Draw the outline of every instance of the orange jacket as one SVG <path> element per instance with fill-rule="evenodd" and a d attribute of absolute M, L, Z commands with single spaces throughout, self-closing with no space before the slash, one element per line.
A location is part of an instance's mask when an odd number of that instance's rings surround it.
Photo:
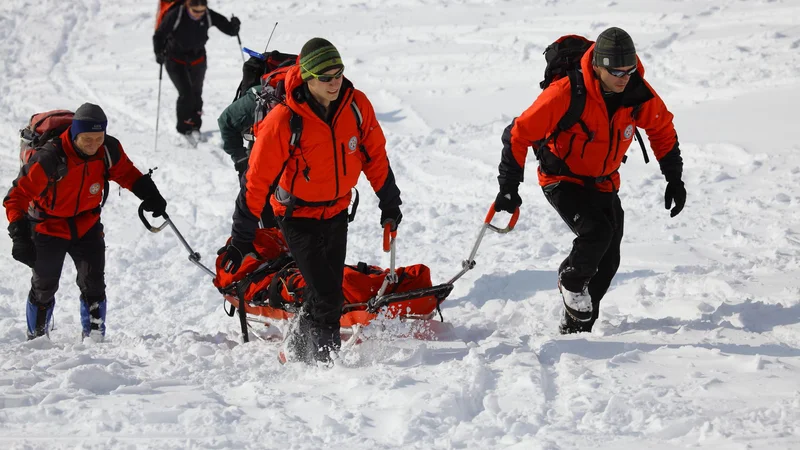
<path fill-rule="evenodd" d="M 326 123 L 311 108 L 304 98 L 303 87 L 299 66 L 294 66 L 287 72 L 285 80 L 286 99 L 284 104 L 277 105 L 256 127 L 256 139 L 249 158 L 249 167 L 246 173 L 246 182 L 241 190 L 234 216 L 234 236 L 247 241 L 254 232 L 253 224 L 261 214 L 276 178 L 278 188 L 300 200 L 291 215 L 296 218 L 328 219 L 347 209 L 351 200 L 351 190 L 356 184 L 361 173 L 365 174 L 379 198 L 381 208 L 401 205 L 400 197 L 385 149 L 386 140 L 371 104 L 363 92 L 356 90 L 347 79 L 343 80 L 337 109 L 331 124 Z M 290 147 L 292 111 L 302 119 L 302 131 L 299 144 L 295 149 Z M 276 216 L 286 216 L 287 207 L 273 195 L 270 201 Z M 359 129 L 352 103 L 357 106 L 363 121 Z M 250 223 L 247 232 L 238 225 L 246 216 Z M 303 202 L 326 203 L 325 205 L 304 206 Z"/>
<path fill-rule="evenodd" d="M 602 95 L 600 84 L 591 65 L 593 46 L 583 56 L 581 62 L 583 80 L 587 90 L 586 103 L 581 119 L 594 135 L 592 140 L 578 123 L 559 134 L 554 141 L 547 143 L 543 160 L 553 160 L 553 156 L 565 162 L 571 173 L 581 176 L 594 178 L 608 177 L 596 185 L 598 190 L 606 192 L 618 191 L 620 184 L 619 170 L 628 147 L 633 143 L 634 126 L 645 129 L 655 156 L 659 161 L 679 145 L 672 121 L 673 117 L 661 99 L 644 79 L 644 68 L 639 60 L 637 73 L 632 76 L 624 92 L 622 104 L 610 119 Z M 554 82 L 543 91 L 530 107 L 517 118 L 511 127 L 510 139 L 504 135 L 505 147 L 501 164 L 501 184 L 504 179 L 513 182 L 523 182 L 524 166 L 529 147 L 550 138 L 557 127 L 557 123 L 567 111 L 571 100 L 571 88 L 568 76 Z M 545 173 L 540 165 L 538 172 L 539 184 L 545 186 L 561 180 L 581 184 L 585 181 L 569 176 Z M 633 107 L 638 104 L 642 105 L 634 119 Z"/>
<path fill-rule="evenodd" d="M 75 151 L 68 128 L 60 137 L 61 152 L 45 149 L 35 152 L 17 177 L 3 202 L 9 223 L 27 218 L 36 223 L 34 231 L 66 239 L 79 239 L 99 220 L 107 167 L 104 158 L 109 158 L 108 178 L 128 190 L 143 174 L 129 160 L 117 139 L 107 135 L 104 144 L 94 156 L 87 157 Z"/>

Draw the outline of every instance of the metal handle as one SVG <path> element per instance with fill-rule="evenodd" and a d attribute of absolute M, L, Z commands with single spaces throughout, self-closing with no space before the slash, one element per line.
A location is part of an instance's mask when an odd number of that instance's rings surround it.
<path fill-rule="evenodd" d="M 391 231 L 391 223 L 384 224 L 383 241 L 383 251 L 390 253 L 390 264 L 389 271 L 376 295 L 376 299 L 382 297 L 389 284 L 396 283 L 398 279 L 395 269 L 396 265 L 396 250 L 395 243 L 397 231 Z"/>
<path fill-rule="evenodd" d="M 165 222 L 158 227 L 153 227 L 147 220 L 144 214 L 144 204 L 139 205 L 138 214 L 145 227 L 152 233 L 157 233 L 163 230 L 167 226 L 169 226 L 178 238 L 189 254 L 188 259 L 194 264 L 203 270 L 212 277 L 216 277 L 216 273 L 211 270 L 200 262 L 200 254 L 192 249 L 169 217 L 165 211 L 163 215 Z"/>
<path fill-rule="evenodd" d="M 504 234 L 513 230 L 518 220 L 520 214 L 520 210 L 518 207 L 512 215 L 507 226 L 503 228 L 500 228 L 491 224 L 491 222 L 495 214 L 494 203 L 492 203 L 482 225 L 475 243 L 467 259 L 462 262 L 462 270 L 447 283 L 452 284 L 467 272 L 475 267 L 476 263 L 474 259 L 487 229 L 491 230 L 500 234 Z"/>

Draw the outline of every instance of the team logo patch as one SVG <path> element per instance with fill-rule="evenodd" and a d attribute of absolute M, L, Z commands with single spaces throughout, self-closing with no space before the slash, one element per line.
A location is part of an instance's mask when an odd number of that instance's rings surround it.
<path fill-rule="evenodd" d="M 633 134 L 633 125 L 629 125 L 625 128 L 624 132 L 624 136 L 626 140 L 631 138 Z"/>
<path fill-rule="evenodd" d="M 351 153 L 355 151 L 357 146 L 357 139 L 354 135 L 353 137 L 351 137 L 348 143 L 348 145 L 350 152 Z"/>
<path fill-rule="evenodd" d="M 89 189 L 91 195 L 95 195 L 100 192 L 101 188 L 102 188 L 100 183 L 95 183 L 91 185 Z"/>

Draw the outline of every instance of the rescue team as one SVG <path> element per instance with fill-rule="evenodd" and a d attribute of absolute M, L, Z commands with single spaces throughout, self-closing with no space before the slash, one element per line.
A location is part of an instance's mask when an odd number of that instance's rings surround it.
<path fill-rule="evenodd" d="M 232 157 L 241 189 L 235 201 L 230 243 L 219 250 L 225 272 L 235 273 L 248 255 L 255 255 L 253 241 L 257 227 L 279 227 L 307 285 L 302 311 L 287 339 L 288 358 L 310 363 L 327 362 L 340 347 L 339 321 L 344 301 L 342 289 L 352 191 L 363 172 L 379 200 L 380 225 L 396 230 L 403 220 L 401 195 L 387 155 L 386 139 L 369 98 L 345 77 L 346 61 L 332 43 L 317 36 L 275 69 L 268 54 L 258 55 L 245 62 L 241 93 L 219 118 L 224 150 Z M 673 217 L 681 211 L 686 199 L 680 151 L 671 113 L 647 80 L 631 36 L 616 26 L 603 31 L 594 42 L 570 35 L 550 45 L 543 92 L 503 131 L 495 211 L 515 212 L 523 202 L 520 195 L 529 147 L 538 159 L 537 179 L 545 197 L 575 236 L 571 251 L 558 269 L 557 285 L 564 306 L 559 331 L 563 334 L 591 331 L 599 313 L 599 306 L 619 266 L 625 215 L 618 194 L 621 184 L 620 169 L 637 127 L 644 129 L 666 182 L 665 205 Z M 82 337 L 102 342 L 106 332 L 105 249 L 101 212 L 110 180 L 131 191 L 143 202 L 143 208 L 157 217 L 165 213 L 167 203 L 150 177 L 135 167 L 119 141 L 105 132 L 109 122 L 100 106 L 84 103 L 73 113 L 33 118 L 27 130 L 31 137 L 19 174 L 4 199 L 14 259 L 32 268 L 31 286 L 25 302 L 28 340 L 49 334 L 59 280 L 66 255 L 77 265 Z M 164 64 L 178 92 L 176 131 L 199 140 L 207 31 L 213 25 L 228 35 L 238 35 L 239 19 L 228 20 L 208 8 L 206 0 L 166 2 L 153 38 L 157 63 Z M 569 53 L 576 55 L 571 68 Z"/>

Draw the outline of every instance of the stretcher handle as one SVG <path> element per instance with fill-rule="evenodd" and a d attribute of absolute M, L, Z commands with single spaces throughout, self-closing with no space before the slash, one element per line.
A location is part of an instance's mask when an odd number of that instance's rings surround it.
<path fill-rule="evenodd" d="M 491 230 L 500 234 L 504 234 L 513 230 L 518 220 L 520 213 L 520 209 L 517 207 L 508 224 L 505 228 L 500 228 L 491 224 L 491 222 L 495 214 L 494 203 L 493 202 L 480 229 L 478 236 L 468 257 L 466 260 L 462 261 L 462 270 L 451 279 L 447 284 L 452 284 L 470 270 L 474 268 L 476 264 L 475 259 L 478 249 L 487 230 Z"/>
<path fill-rule="evenodd" d="M 393 250 L 391 247 L 395 238 L 396 240 L 397 231 L 391 231 L 391 223 L 387 223 L 384 225 L 383 240 L 383 250 L 386 254 Z"/>
<path fill-rule="evenodd" d="M 138 215 L 147 230 L 153 233 L 157 233 L 165 229 L 170 222 L 169 217 L 166 212 L 162 215 L 165 219 L 164 223 L 157 227 L 153 227 L 149 222 L 145 216 L 144 212 L 144 202 L 142 202 L 138 209 Z"/>
<path fill-rule="evenodd" d="M 503 234 L 507 233 L 513 230 L 519 218 L 520 212 L 519 206 L 516 208 L 509 221 L 508 225 L 504 228 L 500 228 L 490 224 L 496 212 L 494 207 L 495 205 L 494 201 L 490 207 L 484 222 L 489 228 L 498 233 Z"/>
<path fill-rule="evenodd" d="M 153 227 L 148 221 L 145 216 L 143 207 L 143 203 L 139 205 L 138 214 L 140 219 L 148 230 L 153 233 L 158 233 L 168 226 L 170 226 L 173 231 L 189 254 L 188 259 L 194 264 L 213 278 L 217 274 L 211 270 L 200 262 L 200 254 L 194 251 L 171 220 L 165 211 L 163 215 L 165 222 L 158 227 Z"/>

